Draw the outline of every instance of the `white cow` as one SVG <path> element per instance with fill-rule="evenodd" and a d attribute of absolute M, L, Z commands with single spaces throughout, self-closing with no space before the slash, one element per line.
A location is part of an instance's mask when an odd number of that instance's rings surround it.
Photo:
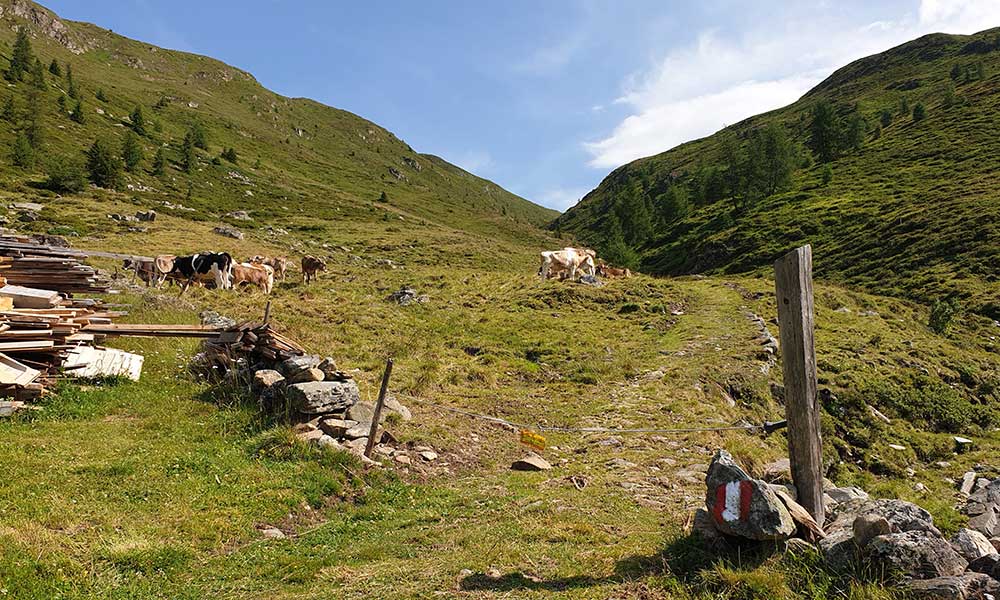
<path fill-rule="evenodd" d="M 593 276 L 596 271 L 595 260 L 596 254 L 593 250 L 568 247 L 558 251 L 545 251 L 541 253 L 541 265 L 539 269 L 539 275 L 544 280 L 549 279 L 550 273 L 567 272 L 569 280 L 575 280 L 577 271 L 581 270 L 584 274 Z"/>

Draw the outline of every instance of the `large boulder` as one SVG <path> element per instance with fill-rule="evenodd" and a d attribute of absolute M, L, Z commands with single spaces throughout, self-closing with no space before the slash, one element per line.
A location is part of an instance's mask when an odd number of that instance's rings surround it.
<path fill-rule="evenodd" d="M 940 539 L 941 533 L 934 527 L 932 517 L 927 511 L 912 503 L 893 499 L 866 500 L 856 499 L 837 504 L 832 513 L 834 517 L 826 525 L 826 537 L 818 542 L 827 566 L 836 571 L 845 571 L 862 558 L 862 548 L 885 532 L 885 525 L 881 520 L 887 521 L 890 532 L 922 531 Z"/>
<path fill-rule="evenodd" d="M 954 549 L 968 561 L 971 562 L 988 555 L 994 554 L 996 551 L 990 541 L 980 532 L 966 528 L 960 530 L 952 537 L 951 542 Z"/>
<path fill-rule="evenodd" d="M 307 414 L 324 414 L 342 411 L 359 401 L 360 397 L 358 387 L 354 381 L 318 381 L 289 385 L 286 389 L 286 397 L 299 412 Z"/>
<path fill-rule="evenodd" d="M 738 465 L 730 454 L 724 450 L 719 450 L 713 459 L 706 477 L 706 505 L 717 529 L 726 534 L 754 540 L 784 540 L 796 532 L 796 525 L 785 505 L 765 482 L 753 479 Z"/>
<path fill-rule="evenodd" d="M 919 579 L 962 575 L 966 570 L 968 562 L 954 550 L 949 542 L 931 532 L 920 530 L 913 530 L 904 532 L 879 536 L 872 540 L 865 551 L 870 562 L 879 572 Z"/>
<path fill-rule="evenodd" d="M 907 597 L 919 600 L 978 600 L 987 597 L 987 594 L 995 596 L 1000 594 L 1000 582 L 984 574 L 971 572 L 957 576 L 939 577 L 930 579 L 909 581 L 906 585 Z"/>

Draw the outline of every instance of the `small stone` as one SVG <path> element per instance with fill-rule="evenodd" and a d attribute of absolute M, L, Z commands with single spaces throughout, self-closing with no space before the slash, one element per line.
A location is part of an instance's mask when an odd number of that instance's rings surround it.
<path fill-rule="evenodd" d="M 599 441 L 596 445 L 602 446 L 606 446 L 617 447 L 622 446 L 622 442 L 619 438 L 615 437 L 611 437 Z"/>
<path fill-rule="evenodd" d="M 491 579 L 500 579 L 502 575 L 498 569 L 494 568 L 490 568 L 485 572 L 485 576 Z"/>
<path fill-rule="evenodd" d="M 860 547 L 864 547 L 875 538 L 879 536 L 891 533 L 891 526 L 886 518 L 878 515 L 866 514 L 857 517 L 854 521 L 852 527 L 855 543 Z"/>
<path fill-rule="evenodd" d="M 271 527 L 273 528 L 266 528 L 261 530 L 261 534 L 266 538 L 271 539 L 282 539 L 286 537 L 284 533 L 280 529 Z"/>
<path fill-rule="evenodd" d="M 437 459 L 438 455 L 435 451 L 426 450 L 420 452 L 419 455 L 426 461 L 433 461 Z"/>
<path fill-rule="evenodd" d="M 408 455 L 404 454 L 396 454 L 393 458 L 396 462 L 407 465 L 411 464 L 411 459 Z"/>
<path fill-rule="evenodd" d="M 989 540 L 991 544 L 998 553 L 1000 553 L 1000 538 L 998 538 L 994 537 Z"/>
<path fill-rule="evenodd" d="M 252 384 L 255 392 L 259 393 L 264 390 L 280 383 L 285 379 L 278 371 L 267 369 L 263 369 L 255 372 L 253 376 L 253 380 Z"/>
<path fill-rule="evenodd" d="M 825 494 L 835 503 L 841 503 L 856 500 L 868 500 L 869 496 L 865 491 L 856 487 L 850 486 L 848 487 L 833 487 L 825 490 Z"/>
<path fill-rule="evenodd" d="M 338 450 L 345 449 L 337 440 L 332 437 L 328 435 L 322 435 L 317 441 L 318 445 L 322 447 L 327 447 L 331 449 Z"/>
<path fill-rule="evenodd" d="M 620 458 L 616 458 L 611 460 L 606 463 L 606 467 L 610 469 L 630 469 L 636 467 L 636 464 L 624 459 Z"/>
<path fill-rule="evenodd" d="M 459 577 L 464 579 L 473 575 L 473 571 L 469 569 L 462 569 L 459 573 Z"/>
<path fill-rule="evenodd" d="M 287 382 L 290 384 L 302 383 L 324 381 L 324 373 L 320 370 L 316 368 L 310 368 L 298 372 L 290 377 Z"/>
<path fill-rule="evenodd" d="M 364 422 L 371 423 L 374 417 L 374 404 L 366 401 L 359 401 L 348 408 L 345 414 L 345 418 L 359 422 Z"/>
<path fill-rule="evenodd" d="M 953 548 L 968 561 L 973 561 L 982 557 L 992 554 L 996 551 L 986 536 L 977 531 L 966 528 L 959 530 L 950 541 Z"/>
<path fill-rule="evenodd" d="M 359 438 L 347 441 L 345 445 L 352 452 L 360 455 L 363 454 L 368 442 L 368 437 Z"/>
<path fill-rule="evenodd" d="M 319 421 L 318 426 L 327 434 L 335 438 L 339 438 L 344 437 L 346 432 L 358 424 L 354 421 L 334 418 L 327 418 Z"/>
<path fill-rule="evenodd" d="M 913 490 L 920 493 L 926 492 L 927 488 L 926 487 L 923 483 L 919 482 L 913 486 Z"/>
<path fill-rule="evenodd" d="M 969 495 L 972 493 L 975 482 L 977 477 L 975 471 L 968 471 L 963 475 L 962 480 L 960 487 L 960 492 L 965 495 Z"/>
<path fill-rule="evenodd" d="M 548 470 L 552 468 L 551 464 L 541 457 L 536 455 L 529 455 L 514 462 L 511 466 L 512 470 L 527 471 L 537 471 Z"/>
<path fill-rule="evenodd" d="M 399 415 L 403 421 L 409 421 L 413 418 L 411 412 L 407 407 L 402 404 L 395 398 L 390 396 L 385 401 L 383 405 L 384 409 Z"/>
<path fill-rule="evenodd" d="M 951 464 L 950 462 L 946 461 L 938 461 L 934 463 L 935 466 L 941 469 L 946 469 L 950 468 Z"/>
<path fill-rule="evenodd" d="M 296 434 L 296 437 L 302 441 L 308 442 L 312 441 L 316 441 L 325 435 L 322 430 L 318 429 L 311 429 L 313 430 L 304 431 Z"/>
<path fill-rule="evenodd" d="M 968 569 L 970 571 L 987 574 L 990 574 L 1000 563 L 1000 553 L 994 552 L 970 561 Z"/>
<path fill-rule="evenodd" d="M 981 573 L 972 572 L 954 576 L 938 577 L 921 580 L 917 579 L 905 582 L 906 598 L 911 598 L 915 600 L 960 600 L 983 599 L 1000 594 L 1000 583 L 989 576 Z"/>
<path fill-rule="evenodd" d="M 892 449 L 897 451 L 901 451 L 906 450 L 906 447 L 898 444 L 888 444 L 888 447 Z"/>
<path fill-rule="evenodd" d="M 973 444 L 973 440 L 960 436 L 954 436 L 953 439 L 955 443 L 956 451 L 960 453 L 965 451 L 969 449 Z"/>
<path fill-rule="evenodd" d="M 371 429 L 371 423 L 360 422 L 345 430 L 343 437 L 350 439 L 355 439 L 369 436 Z"/>

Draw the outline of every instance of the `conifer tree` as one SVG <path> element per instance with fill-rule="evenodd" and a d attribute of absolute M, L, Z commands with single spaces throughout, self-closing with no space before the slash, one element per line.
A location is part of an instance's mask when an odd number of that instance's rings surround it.
<path fill-rule="evenodd" d="M 22 132 L 15 137 L 12 148 L 12 163 L 16 166 L 23 168 L 28 168 L 32 166 L 34 162 L 34 151 L 26 134 Z"/>
<path fill-rule="evenodd" d="M 912 118 L 914 122 L 918 122 L 923 120 L 926 116 L 926 109 L 922 103 L 918 103 L 914 106 Z"/>
<path fill-rule="evenodd" d="M 184 138 L 181 149 L 181 164 L 182 168 L 185 173 L 192 173 L 196 165 L 197 158 L 195 150 L 195 146 L 192 132 L 189 131 Z"/>
<path fill-rule="evenodd" d="M 60 66 L 57 60 L 53 59 L 49 66 L 49 71 L 53 76 L 60 77 L 62 76 L 62 71 Z"/>
<path fill-rule="evenodd" d="M 29 37 L 27 31 L 24 27 L 19 27 L 17 33 L 11 56 L 10 64 L 7 74 L 7 78 L 11 81 L 22 81 L 24 73 L 30 71 L 34 62 L 34 58 Z"/>
<path fill-rule="evenodd" d="M 46 90 L 48 86 L 45 77 L 45 72 L 44 67 L 40 59 L 36 58 L 31 69 L 31 84 L 37 89 L 42 90 Z"/>
<path fill-rule="evenodd" d="M 139 135 L 143 136 L 147 135 L 146 122 L 141 105 L 136 105 L 131 113 L 130 118 L 132 125 L 132 129 Z"/>
<path fill-rule="evenodd" d="M 122 162 L 113 150 L 110 145 L 98 138 L 87 152 L 87 170 L 91 182 L 100 187 L 115 189 L 119 187 L 122 175 Z"/>
<path fill-rule="evenodd" d="M 835 159 L 839 155 L 841 144 L 841 128 L 832 105 L 826 101 L 820 101 L 813 107 L 811 117 L 809 145 L 814 154 L 819 162 L 826 163 Z"/>
<path fill-rule="evenodd" d="M 127 129 L 123 142 L 121 154 L 126 171 L 132 173 L 136 172 L 139 166 L 145 157 L 138 135 L 133 131 Z"/>
<path fill-rule="evenodd" d="M 72 112 L 70 116 L 73 121 L 80 124 L 84 124 L 86 120 L 84 110 L 82 99 L 77 99 L 76 103 Z"/>
<path fill-rule="evenodd" d="M 162 176 L 165 172 L 166 164 L 166 160 L 163 148 L 159 146 L 153 158 L 152 169 L 152 174 L 155 176 Z"/>

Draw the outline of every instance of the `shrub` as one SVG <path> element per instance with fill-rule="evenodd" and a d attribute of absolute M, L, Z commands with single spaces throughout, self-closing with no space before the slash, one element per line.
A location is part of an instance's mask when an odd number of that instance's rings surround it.
<path fill-rule="evenodd" d="M 824 166 L 821 175 L 822 183 L 824 186 L 828 184 L 832 181 L 833 173 L 832 168 L 828 164 Z"/>
<path fill-rule="evenodd" d="M 887 127 L 891 124 L 893 120 L 893 116 L 891 111 L 887 109 L 882 111 L 880 118 L 880 123 L 882 127 Z"/>
<path fill-rule="evenodd" d="M 159 147 L 156 152 L 153 159 L 152 170 L 152 175 L 160 176 L 165 173 L 166 161 L 164 152 L 162 147 Z"/>
<path fill-rule="evenodd" d="M 936 333 L 942 335 L 946 333 L 959 310 L 959 306 L 957 302 L 953 297 L 948 299 L 935 301 L 931 308 L 928 325 Z"/>
<path fill-rule="evenodd" d="M 96 99 L 103 102 L 108 102 L 108 99 L 104 92 L 103 88 L 99 88 L 95 95 Z"/>
<path fill-rule="evenodd" d="M 84 167 L 81 161 L 75 158 L 57 157 L 50 161 L 46 168 L 46 176 L 45 187 L 50 190 L 61 193 L 78 193 L 86 187 L 86 175 Z"/>
<path fill-rule="evenodd" d="M 132 129 L 139 135 L 146 135 L 147 131 L 145 118 L 143 114 L 141 106 L 137 105 L 129 116 L 132 124 Z"/>
<path fill-rule="evenodd" d="M 922 120 L 926 117 L 926 109 L 922 103 L 919 103 L 914 106 L 913 113 L 913 121 L 918 122 Z"/>
<path fill-rule="evenodd" d="M 234 148 L 230 147 L 225 149 L 221 154 L 221 158 L 235 164 L 238 162 L 238 157 L 237 152 Z"/>

